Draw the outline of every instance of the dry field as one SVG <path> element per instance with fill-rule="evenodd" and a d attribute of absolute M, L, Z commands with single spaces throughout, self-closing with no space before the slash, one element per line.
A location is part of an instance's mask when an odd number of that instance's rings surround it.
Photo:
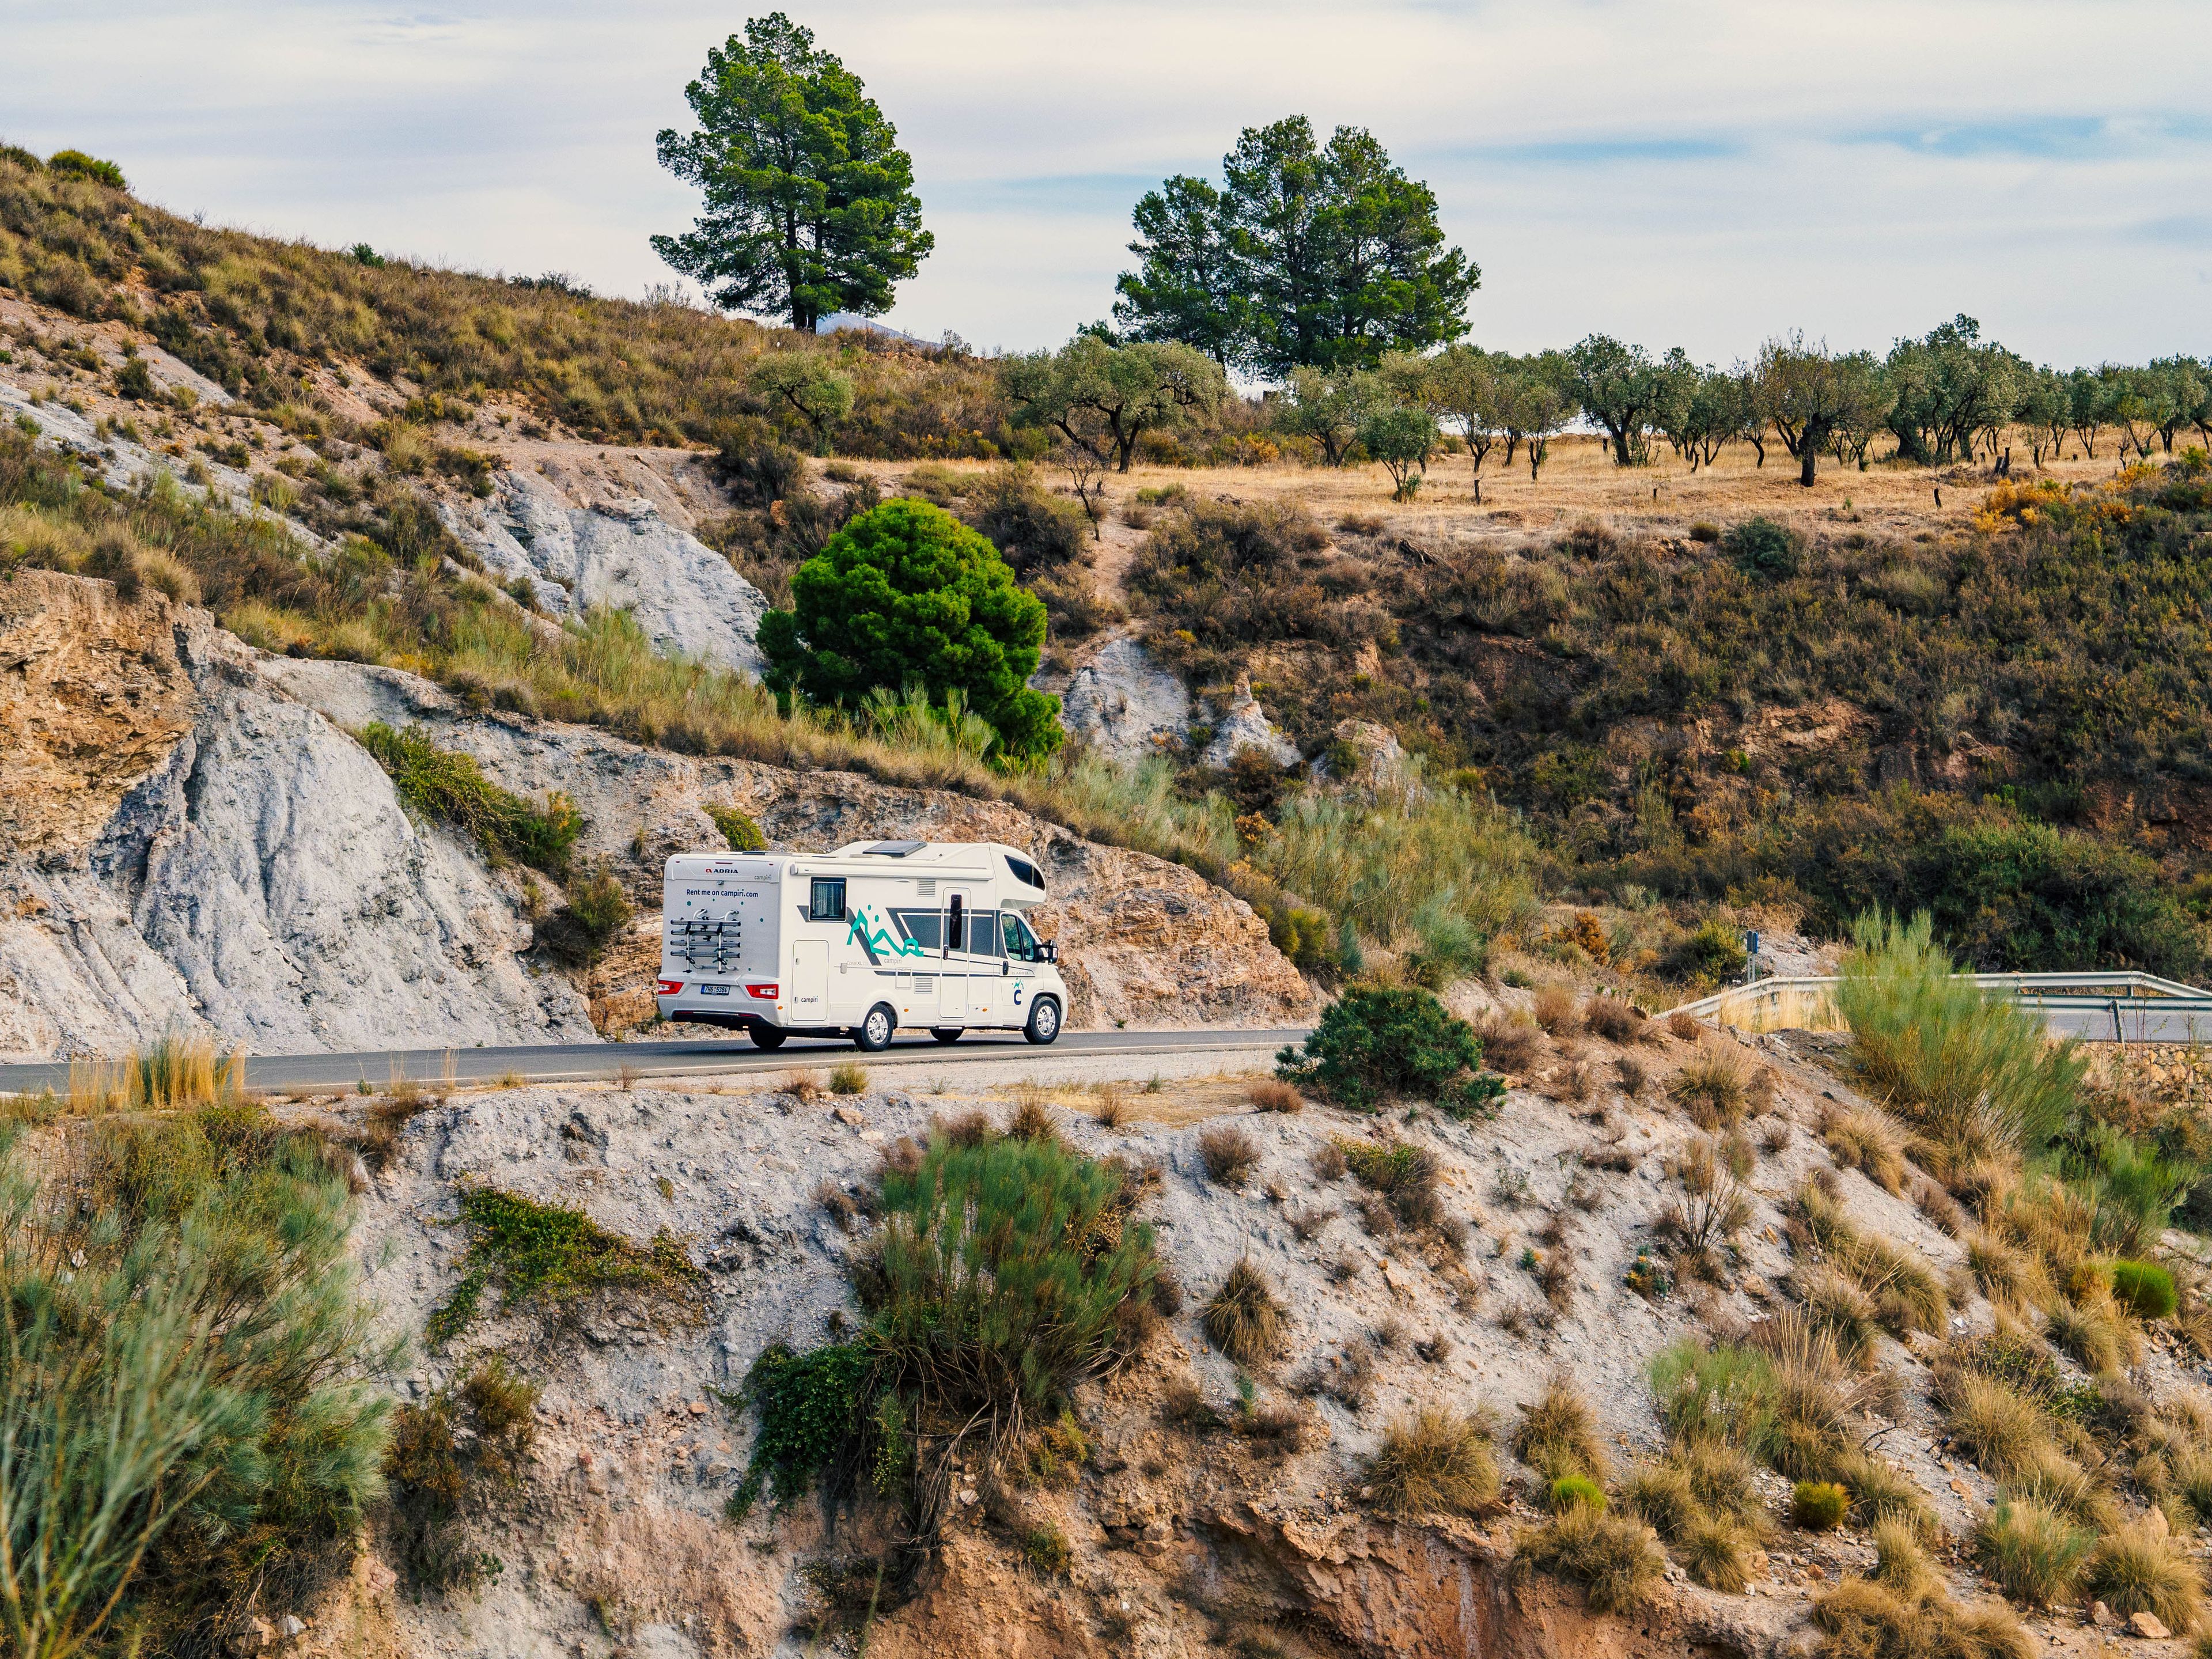
<path fill-rule="evenodd" d="M 1865 472 L 1824 459 L 1816 485 L 1807 490 L 1778 440 L 1770 441 L 1764 468 L 1748 445 L 1732 445 L 1711 465 L 1693 472 L 1668 451 L 1643 468 L 1614 466 L 1607 444 L 1594 436 L 1555 439 L 1540 480 L 1531 482 L 1524 458 L 1508 468 L 1494 450 L 1482 468 L 1481 503 L 1477 505 L 1467 456 L 1439 455 L 1413 502 L 1395 503 L 1388 475 L 1379 465 L 1335 469 L 1288 465 L 1212 469 L 1141 467 L 1111 477 L 1097 569 L 1102 588 L 1111 594 L 1145 533 L 1123 515 L 1144 519 L 1139 493 L 1180 487 L 1194 495 L 1240 501 L 1296 501 L 1327 526 L 1346 518 L 1381 520 L 1389 533 L 1417 542 L 1524 541 L 1592 518 L 1619 533 L 1683 538 L 1700 521 L 1722 526 L 1760 514 L 1808 532 L 1852 529 L 1879 539 L 1964 531 L 1995 482 L 1988 463 L 1932 468 L 1876 461 Z M 2101 434 L 2094 460 L 2069 440 L 2065 458 L 2038 470 L 2029 465 L 2024 437 L 2014 434 L 2014 476 L 2094 483 L 2113 477 L 2121 466 L 2112 434 Z M 853 462 L 891 493 L 916 463 Z M 960 471 L 985 472 L 984 463 L 927 463 Z"/>

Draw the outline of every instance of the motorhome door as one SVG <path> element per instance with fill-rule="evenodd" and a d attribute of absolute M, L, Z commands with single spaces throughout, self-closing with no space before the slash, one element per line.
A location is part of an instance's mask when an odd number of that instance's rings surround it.
<path fill-rule="evenodd" d="M 820 1023 L 825 1018 L 829 945 L 824 940 L 803 939 L 793 942 L 790 999 L 791 1024 Z"/>
<path fill-rule="evenodd" d="M 988 987 L 980 1007 L 970 998 L 969 975 L 975 970 L 966 947 L 973 908 L 972 896 L 967 890 L 952 889 L 941 895 L 942 925 L 940 933 L 940 1018 L 947 1024 L 964 1024 L 974 1012 L 988 1012 Z"/>

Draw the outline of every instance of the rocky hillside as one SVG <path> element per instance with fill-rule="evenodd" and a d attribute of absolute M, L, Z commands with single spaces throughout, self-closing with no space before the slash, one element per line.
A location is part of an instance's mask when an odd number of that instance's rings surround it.
<path fill-rule="evenodd" d="M 126 603 L 110 582 L 27 569 L 0 586 L 0 1054 L 23 1058 L 129 1048 L 176 1028 L 264 1052 L 591 1040 L 593 997 L 601 1024 L 617 1030 L 651 1016 L 660 864 L 671 851 L 720 843 L 704 802 L 750 811 L 778 846 L 811 849 L 891 833 L 989 836 L 1030 848 L 1051 874 L 1056 898 L 1045 926 L 1062 939 L 1079 1024 L 1212 1018 L 1262 1023 L 1300 1017 L 1312 995 L 1246 905 L 1177 865 L 1091 843 L 1006 805 L 740 762 L 690 760 L 580 727 L 507 714 L 471 714 L 428 682 L 394 670 L 258 652 L 149 586 Z M 566 792 L 586 816 L 583 854 L 614 865 L 643 912 L 632 941 L 587 973 L 564 974 L 536 949 L 532 917 L 544 904 L 526 872 L 489 868 L 475 846 L 404 811 L 386 774 L 349 734 L 372 720 L 421 725 L 520 794 Z"/>
<path fill-rule="evenodd" d="M 422 1401 L 495 1352 L 543 1386 L 532 1457 L 519 1490 L 488 1496 L 468 1534 L 501 1569 L 477 1589 L 411 1600 L 375 1560 L 310 1613 L 301 1653 L 730 1656 L 857 1650 L 882 1655 L 1184 1656 L 1748 1656 L 1808 1651 L 1813 1601 L 1875 1561 L 1867 1530 L 1766 1527 L 1739 1589 L 1706 1589 L 1674 1565 L 1644 1607 L 1625 1620 L 1592 1613 L 1577 1589 L 1511 1565 L 1540 1522 L 1546 1479 L 1506 1453 L 1526 1413 L 1560 1378 L 1593 1412 L 1597 1456 L 1625 1486 L 1667 1443 L 1648 1367 L 1670 1343 L 1758 1327 L 1824 1271 L 1802 1224 L 1808 1182 L 1832 1188 L 1840 1223 L 1953 1287 L 1956 1300 L 1937 1334 L 1876 1334 L 1844 1429 L 1917 1495 L 1943 1595 L 1985 1606 L 1969 1541 L 1999 1489 L 1929 1401 L 1939 1364 L 2003 1322 L 1965 1268 L 1968 1244 L 1837 1154 L 1820 1126 L 1869 1107 L 1837 1073 L 1834 1039 L 1675 1038 L 1651 1028 L 1631 1042 L 1536 1040 L 1497 1118 L 1460 1124 L 1430 1112 L 1396 1126 L 1316 1105 L 1293 1115 L 1251 1111 L 1239 1080 L 963 1097 L 880 1091 L 823 1098 L 803 1073 L 776 1091 L 536 1090 L 458 1097 L 418 1115 L 363 1196 L 363 1261 L 392 1330 L 414 1336 L 453 1295 L 468 1262 L 456 1194 L 492 1188 L 580 1210 L 640 1247 L 665 1230 L 704 1271 L 695 1300 L 626 1290 L 483 1314 L 444 1352 L 419 1351 L 404 1389 Z M 1048 1475 L 966 1463 L 953 1473 L 950 1522 L 915 1591 L 867 1618 L 839 1576 L 870 1534 L 811 1499 L 731 1521 L 722 1512 L 749 1460 L 754 1419 L 735 1402 L 748 1368 L 773 1343 L 808 1350 L 850 1325 L 848 1271 L 872 1235 L 854 1208 L 886 1153 L 980 1105 L 1001 1122 L 1024 1101 L 1073 1145 L 1149 1172 L 1141 1209 L 1188 1300 L 1132 1365 L 1081 1393 L 1074 1462 Z M 1679 1106 L 1680 1077 L 1717 1058 L 1757 1079 L 1741 1217 L 1708 1279 L 1651 1295 L 1648 1262 L 1683 1261 L 1671 1224 L 1702 1136 Z M 1474 1516 L 1377 1514 L 1370 1462 L 1388 1431 L 1425 1406 L 1488 1415 L 1508 1476 L 1504 1501 Z M 1258 1267 L 1286 1312 L 1272 1351 L 1240 1367 L 1207 1338 L 1200 1310 L 1239 1261 Z M 1410 1146 L 1431 1162 L 1436 1212 L 1415 1224 L 1345 1167 L 1347 1149 Z M 2190 1396 L 2204 1364 L 2161 1336 L 2129 1376 L 2144 1400 Z M 2070 1613 L 2034 1630 L 2036 1650 L 2087 1651 Z M 1765 1515 L 1787 1515 L 1790 1483 L 1762 1469 L 1750 1500 Z M 1247 1139 L 1248 1165 L 1224 1171 L 1206 1139 L 1231 1129 Z"/>

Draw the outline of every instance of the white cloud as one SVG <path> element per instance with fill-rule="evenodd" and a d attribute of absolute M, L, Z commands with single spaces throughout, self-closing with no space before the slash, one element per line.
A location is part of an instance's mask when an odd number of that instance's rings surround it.
<path fill-rule="evenodd" d="M 1723 362 L 1794 325 L 1845 344 L 1880 344 L 1966 309 L 2017 349 L 2061 362 L 2212 349 L 2200 294 L 2212 245 L 2212 118 L 2203 114 L 2212 44 L 2196 0 L 1870 0 L 1823 9 L 1740 0 L 1203 4 L 833 0 L 793 10 L 866 79 L 911 149 L 937 251 L 890 316 L 902 328 L 1013 347 L 1051 343 L 1109 309 L 1135 194 L 1169 170 L 1212 171 L 1241 125 L 1292 112 L 1368 126 L 1438 194 L 1447 229 L 1485 268 L 1473 313 L 1478 338 L 1523 349 L 1600 329 Z M 686 119 L 681 87 L 744 12 L 693 0 L 623 8 L 500 0 L 414 8 L 328 0 L 44 5 L 0 0 L 0 125 L 15 142 L 111 155 L 155 200 L 262 230 L 513 270 L 568 270 L 617 294 L 667 279 L 645 239 L 687 222 L 694 198 L 653 164 L 653 132 Z"/>

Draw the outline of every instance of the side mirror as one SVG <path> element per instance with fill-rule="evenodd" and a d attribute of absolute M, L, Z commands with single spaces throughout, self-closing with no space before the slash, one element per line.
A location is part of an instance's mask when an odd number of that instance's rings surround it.
<path fill-rule="evenodd" d="M 1036 957 L 1038 961 L 1047 963 L 1057 963 L 1056 943 L 1049 941 L 1040 941 L 1036 947 Z"/>

